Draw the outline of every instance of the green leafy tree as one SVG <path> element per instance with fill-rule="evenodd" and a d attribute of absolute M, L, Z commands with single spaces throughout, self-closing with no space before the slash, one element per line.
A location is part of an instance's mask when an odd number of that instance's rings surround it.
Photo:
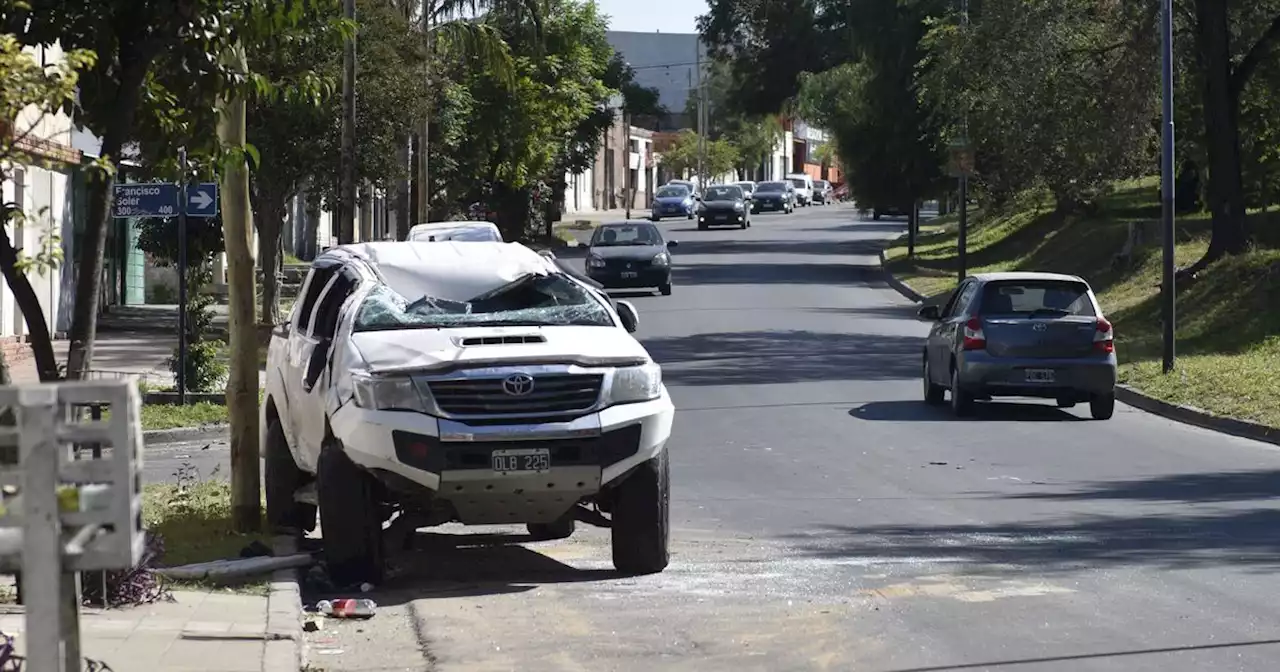
<path fill-rule="evenodd" d="M 196 0 L 178 3 L 139 3 L 134 0 L 32 0 L 3 15 L 4 31 L 14 34 L 26 46 L 59 43 L 65 50 L 94 52 L 97 59 L 80 73 L 78 103 L 74 105 L 77 123 L 101 138 L 105 169 L 94 172 L 88 186 L 87 205 L 88 215 L 83 237 L 76 244 L 78 258 L 67 370 L 68 378 L 81 379 L 90 368 L 103 278 L 110 188 L 126 143 L 144 136 L 138 133 L 139 116 L 147 116 L 143 124 L 167 130 L 182 122 L 181 96 L 188 91 L 219 92 L 238 86 L 252 86 L 262 83 L 221 59 L 223 54 L 237 44 L 252 45 L 275 38 L 297 23 L 314 0 Z M 201 100 L 200 111 L 211 111 L 216 105 L 216 96 Z M 184 90 L 176 82 L 198 84 Z"/>
<path fill-rule="evenodd" d="M 699 164 L 699 137 L 696 132 L 686 129 L 679 133 L 669 148 L 661 153 L 660 162 L 664 169 L 675 175 L 684 175 L 696 170 Z M 704 167 L 707 174 L 713 177 L 723 175 L 735 169 L 739 161 L 738 151 L 731 143 L 723 139 L 709 139 L 705 142 Z"/>
<path fill-rule="evenodd" d="M 61 62 L 43 66 L 27 53 L 13 34 L 0 34 L 0 105 L 0 182 L 7 176 L 3 173 L 16 161 L 35 161 L 21 149 L 33 136 L 36 126 L 48 116 L 57 112 L 75 98 L 79 71 L 94 65 L 94 54 L 84 50 L 66 52 Z M 39 213 L 26 214 L 18 203 L 0 202 L 0 265 L 0 269 L 26 322 L 39 377 L 43 382 L 60 378 L 49 327 L 44 318 L 44 311 L 27 275 L 30 271 L 45 275 L 62 263 L 62 241 L 55 231 L 47 227 L 40 248 L 32 254 L 14 246 L 5 227 L 22 219 L 39 223 Z M 8 365 L 0 352 L 0 384 L 8 385 L 10 381 Z"/>
<path fill-rule="evenodd" d="M 1102 6 L 1088 0 L 987 0 L 967 28 L 951 20 L 937 22 L 923 42 L 925 57 L 919 70 L 922 97 L 943 123 L 951 140 L 959 140 L 965 132 L 960 121 L 967 116 L 969 137 L 979 151 L 976 182 L 998 203 L 1032 187 L 1045 187 L 1055 195 L 1060 208 L 1072 209 L 1091 201 L 1114 181 L 1144 174 L 1156 160 L 1151 121 L 1159 115 L 1156 33 L 1153 26 L 1133 20 L 1134 8 L 1117 4 Z"/>
<path fill-rule="evenodd" d="M 516 240 L 542 228 L 540 220 L 551 194 L 546 185 L 557 167 L 557 161 L 573 144 L 578 127 L 595 112 L 610 93 L 602 79 L 613 54 L 605 39 L 606 26 L 594 3 L 575 0 L 552 1 L 545 21 L 537 25 L 527 14 L 490 12 L 485 18 L 500 32 L 512 55 L 515 70 L 510 80 L 475 63 L 458 80 L 467 90 L 468 124 L 458 145 L 447 149 L 457 155 L 457 181 L 450 188 L 459 207 L 480 200 L 497 213 L 504 235 Z"/>

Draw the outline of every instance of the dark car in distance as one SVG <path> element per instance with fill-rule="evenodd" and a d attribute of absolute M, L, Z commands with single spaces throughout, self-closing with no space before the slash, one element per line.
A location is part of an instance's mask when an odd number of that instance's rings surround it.
<path fill-rule="evenodd" d="M 758 183 L 756 189 L 753 193 L 752 208 L 753 213 L 768 211 L 780 211 L 786 213 L 794 212 L 795 205 L 795 193 L 793 185 L 789 182 L 776 181 Z"/>
<path fill-rule="evenodd" d="M 701 199 L 698 215 L 698 229 L 705 230 L 712 226 L 734 226 L 743 229 L 750 227 L 750 197 L 746 195 L 741 187 L 736 185 L 718 185 L 708 187 Z"/>
<path fill-rule="evenodd" d="M 1088 401 L 1093 419 L 1108 420 L 1114 413 L 1117 370 L 1113 327 L 1105 317 L 1091 287 L 1080 277 L 1048 273 L 1019 272 L 979 274 L 966 278 L 943 307 L 929 306 L 920 309 L 919 317 L 933 323 L 922 356 L 922 373 L 925 402 L 941 405 L 949 391 L 953 413 L 963 416 L 970 412 L 975 400 L 1014 396 L 1055 399 L 1061 409 Z"/>
<path fill-rule="evenodd" d="M 669 249 L 679 245 L 675 240 L 665 241 L 657 227 L 647 222 L 628 221 L 603 224 L 596 229 L 590 241 L 586 259 L 586 275 L 607 289 L 646 288 L 657 288 L 663 296 L 672 294 L 671 256 Z"/>

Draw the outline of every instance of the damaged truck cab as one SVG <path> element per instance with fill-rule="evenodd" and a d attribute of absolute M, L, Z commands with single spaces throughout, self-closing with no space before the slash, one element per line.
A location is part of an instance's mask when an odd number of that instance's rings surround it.
<path fill-rule="evenodd" d="M 344 246 L 327 251 L 315 260 L 289 319 L 274 332 L 269 346 L 262 443 L 269 520 L 274 529 L 313 530 L 318 507 L 326 563 L 336 584 L 380 581 L 384 564 L 384 523 L 398 514 L 397 525 L 408 530 L 451 522 L 469 525 L 525 523 L 534 539 L 567 538 L 580 520 L 611 527 L 613 565 L 627 573 L 661 572 L 668 563 L 669 466 L 666 449 L 675 411 L 657 365 L 633 335 L 638 319 L 630 303 L 612 304 L 605 295 L 560 268 L 555 262 L 517 243 L 385 242 Z"/>

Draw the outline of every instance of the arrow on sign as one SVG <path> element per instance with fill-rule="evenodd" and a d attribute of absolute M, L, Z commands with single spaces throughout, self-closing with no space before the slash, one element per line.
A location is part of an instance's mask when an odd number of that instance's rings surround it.
<path fill-rule="evenodd" d="M 209 193 L 203 190 L 197 190 L 191 198 L 191 200 L 195 206 L 201 210 L 207 209 L 214 199 Z"/>

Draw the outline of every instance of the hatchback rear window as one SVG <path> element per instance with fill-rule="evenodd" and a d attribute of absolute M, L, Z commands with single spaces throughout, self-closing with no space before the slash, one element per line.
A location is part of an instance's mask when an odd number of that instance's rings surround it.
<path fill-rule="evenodd" d="M 985 285 L 979 312 L 984 315 L 1013 315 L 1078 316 L 1095 317 L 1096 312 L 1085 284 L 1079 282 L 1042 280 L 992 282 Z"/>

